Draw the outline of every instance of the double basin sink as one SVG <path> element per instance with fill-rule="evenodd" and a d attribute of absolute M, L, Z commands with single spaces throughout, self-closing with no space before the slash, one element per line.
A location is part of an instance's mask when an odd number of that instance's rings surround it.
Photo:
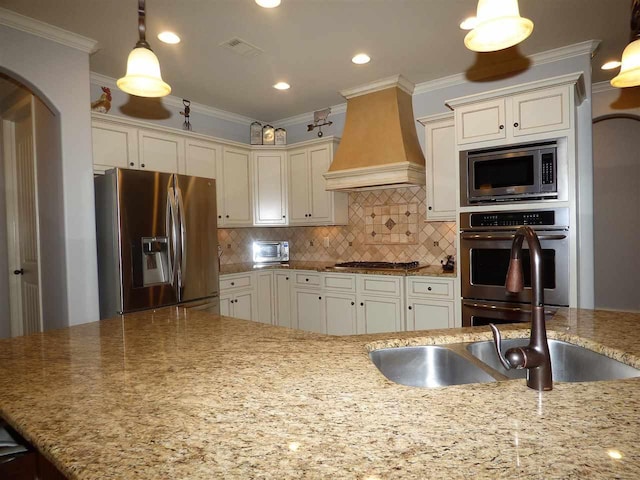
<path fill-rule="evenodd" d="M 507 370 L 500 364 L 493 341 L 482 341 L 472 343 L 452 344 L 444 346 L 434 345 L 390 348 L 372 351 L 369 355 L 371 360 L 384 376 L 394 382 L 404 385 L 420 387 L 438 387 L 474 383 L 486 383 L 526 377 L 526 370 Z M 620 379 L 640 376 L 640 370 L 588 349 L 560 340 L 548 339 L 552 368 L 553 380 L 557 382 L 585 382 Z M 503 339 L 502 344 L 503 352 L 512 347 L 523 346 L 529 344 L 529 338 Z"/>

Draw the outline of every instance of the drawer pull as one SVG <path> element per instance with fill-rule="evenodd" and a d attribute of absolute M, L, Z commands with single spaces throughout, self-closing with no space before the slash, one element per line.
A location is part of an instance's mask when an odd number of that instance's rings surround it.
<path fill-rule="evenodd" d="M 360 306 L 364 306 L 364 303 L 362 302 L 361 301 Z"/>
<path fill-rule="evenodd" d="M 351 304 L 352 306 L 355 305 L 355 302 L 352 301 Z"/>
<path fill-rule="evenodd" d="M 432 291 L 432 287 L 428 287 L 427 289 L 428 291 Z"/>
<path fill-rule="evenodd" d="M 236 284 L 233 282 L 231 282 L 230 285 L 233 286 Z"/>
<path fill-rule="evenodd" d="M 412 306 L 409 306 L 408 309 L 411 310 L 412 310 Z"/>

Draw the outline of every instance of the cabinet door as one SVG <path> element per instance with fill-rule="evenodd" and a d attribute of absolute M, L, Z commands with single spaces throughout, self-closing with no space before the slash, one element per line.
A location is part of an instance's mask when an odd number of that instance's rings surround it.
<path fill-rule="evenodd" d="M 489 101 L 467 105 L 456 108 L 455 112 L 456 134 L 458 144 L 465 144 L 506 138 L 505 117 L 505 100 L 503 99 Z"/>
<path fill-rule="evenodd" d="M 324 311 L 322 299 L 322 294 L 321 290 L 314 291 L 308 290 L 294 289 L 293 298 L 294 308 L 296 319 L 297 328 L 307 331 L 319 333 L 326 333 L 326 329 Z"/>
<path fill-rule="evenodd" d="M 233 300 L 233 312 L 232 316 L 238 318 L 248 320 L 256 320 L 255 311 L 255 304 L 254 306 L 255 298 L 254 293 L 250 291 L 246 292 L 236 293 Z"/>
<path fill-rule="evenodd" d="M 183 137 L 150 130 L 139 130 L 138 134 L 139 140 L 139 165 L 140 169 L 170 173 L 184 173 L 184 160 L 185 142 Z"/>
<path fill-rule="evenodd" d="M 519 136 L 569 129 L 571 125 L 571 117 L 569 93 L 569 86 L 551 88 L 514 96 L 512 100 L 513 118 L 513 136 Z"/>
<path fill-rule="evenodd" d="M 273 295 L 275 290 L 273 272 L 266 271 L 256 273 L 257 297 L 257 303 L 256 314 L 254 320 L 261 323 L 272 324 L 274 317 L 274 306 Z"/>
<path fill-rule="evenodd" d="M 128 168 L 138 168 L 138 144 L 137 129 L 132 127 L 116 125 L 106 122 L 94 121 L 92 123 L 92 132 L 93 162 L 97 170 L 103 172 L 108 169 L 113 167 Z"/>
<path fill-rule="evenodd" d="M 253 161 L 254 183 L 254 225 L 287 225 L 287 180 L 286 153 L 281 151 L 256 152 L 252 153 Z"/>
<path fill-rule="evenodd" d="M 408 298 L 407 311 L 407 330 L 421 330 L 450 328 L 454 327 L 454 321 L 455 315 L 453 302 L 417 299 Z"/>
<path fill-rule="evenodd" d="M 345 294 L 329 292 L 325 292 L 325 312 L 327 329 L 326 333 L 330 335 L 353 335 L 357 333 L 357 320 L 356 295 L 352 294 Z"/>
<path fill-rule="evenodd" d="M 232 316 L 232 295 L 224 295 L 224 294 L 220 296 L 220 315 L 225 316 Z"/>
<path fill-rule="evenodd" d="M 381 333 L 385 332 L 402 331 L 402 321 L 403 315 L 401 298 L 392 297 L 378 297 L 358 296 L 358 334 L 364 334 Z"/>
<path fill-rule="evenodd" d="M 331 161 L 331 149 L 327 144 L 322 146 L 312 147 L 309 150 L 310 191 L 311 209 L 311 223 L 315 224 L 320 223 L 331 223 L 333 220 L 332 210 L 333 212 L 332 197 L 333 193 L 326 190 L 326 181 L 323 175 L 328 171 Z"/>
<path fill-rule="evenodd" d="M 289 272 L 274 272 L 275 294 L 274 296 L 275 302 L 274 323 L 279 326 L 292 328 L 291 295 L 291 288 L 292 278 Z"/>
<path fill-rule="evenodd" d="M 289 152 L 288 156 L 289 178 L 289 224 L 300 224 L 309 223 L 309 216 L 311 212 L 309 188 L 309 174 L 308 153 L 306 149 L 302 149 Z"/>
<path fill-rule="evenodd" d="M 456 145 L 454 119 L 452 114 L 451 118 L 427 124 L 425 128 L 425 133 L 427 197 L 427 210 L 426 217 L 428 221 L 434 220 L 441 221 L 455 221 L 456 217 L 456 163 Z"/>
<path fill-rule="evenodd" d="M 201 140 L 186 139 L 186 174 L 189 175 L 216 179 L 216 164 L 220 161 L 222 149 L 221 145 L 211 142 L 199 141 Z"/>
<path fill-rule="evenodd" d="M 219 186 L 220 196 L 218 204 L 220 209 L 219 213 L 223 226 L 251 226 L 253 222 L 251 203 L 251 172 L 249 151 L 235 148 L 225 147 L 223 152 L 221 181 L 217 182 Z"/>

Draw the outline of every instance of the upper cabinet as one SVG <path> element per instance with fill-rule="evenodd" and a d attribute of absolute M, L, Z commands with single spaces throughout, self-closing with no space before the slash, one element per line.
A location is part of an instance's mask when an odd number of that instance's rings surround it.
<path fill-rule="evenodd" d="M 286 150 L 272 150 L 260 151 L 252 150 L 254 206 L 254 225 L 287 225 L 287 163 Z"/>
<path fill-rule="evenodd" d="M 134 127 L 129 126 L 106 121 L 93 119 L 92 127 L 93 161 L 96 172 L 102 173 L 106 170 L 114 167 L 127 168 L 138 168 L 138 129 Z"/>
<path fill-rule="evenodd" d="M 216 178 L 217 165 L 221 162 L 222 154 L 222 145 L 218 143 L 207 141 L 188 138 L 185 141 L 186 167 L 185 173 L 188 175 L 210 178 Z"/>
<path fill-rule="evenodd" d="M 181 173 L 185 171 L 185 141 L 184 137 L 151 130 L 146 130 L 140 129 L 138 133 L 139 159 L 139 168 L 145 170 L 156 171 L 170 173 Z"/>
<path fill-rule="evenodd" d="M 582 80 L 576 75 L 566 75 L 543 81 L 448 101 L 447 103 L 455 112 L 456 140 L 458 145 L 480 144 L 484 142 L 501 141 L 508 143 L 526 142 L 530 139 L 536 141 L 549 136 L 557 136 L 573 127 L 574 106 L 581 102 L 584 94 Z"/>
<path fill-rule="evenodd" d="M 426 190 L 427 204 L 426 221 L 456 221 L 456 184 L 457 180 L 456 171 L 456 144 L 454 120 L 453 112 L 419 119 L 425 127 Z"/>
<path fill-rule="evenodd" d="M 222 161 L 219 165 L 220 169 L 217 181 L 218 205 L 218 225 L 228 227 L 253 226 L 253 217 L 251 199 L 252 183 L 250 150 L 226 146 L 223 149 Z"/>
<path fill-rule="evenodd" d="M 334 192 L 326 191 L 326 186 L 323 174 L 327 172 L 332 161 L 337 141 L 331 139 L 324 141 L 314 141 L 302 147 L 290 150 L 288 154 L 289 182 L 289 225 L 336 225 L 348 223 L 348 194 L 343 192 Z"/>

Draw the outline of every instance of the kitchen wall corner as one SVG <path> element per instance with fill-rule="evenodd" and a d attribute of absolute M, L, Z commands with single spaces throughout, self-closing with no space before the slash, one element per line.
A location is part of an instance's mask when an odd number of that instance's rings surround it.
<path fill-rule="evenodd" d="M 343 226 L 250 228 L 218 229 L 218 239 L 223 251 L 221 264 L 252 262 L 251 245 L 254 240 L 290 240 L 291 260 L 302 261 L 386 261 L 393 262 L 418 261 L 425 264 L 436 264 L 447 255 L 455 255 L 455 222 L 427 222 L 425 218 L 426 210 L 426 192 L 424 187 L 410 187 L 406 188 L 352 192 L 349 196 L 349 224 Z M 415 237 L 415 243 L 371 244 L 367 237 L 365 210 L 371 211 L 366 207 L 400 205 L 417 203 L 417 233 Z M 325 237 L 329 239 L 329 247 L 324 246 Z"/>

